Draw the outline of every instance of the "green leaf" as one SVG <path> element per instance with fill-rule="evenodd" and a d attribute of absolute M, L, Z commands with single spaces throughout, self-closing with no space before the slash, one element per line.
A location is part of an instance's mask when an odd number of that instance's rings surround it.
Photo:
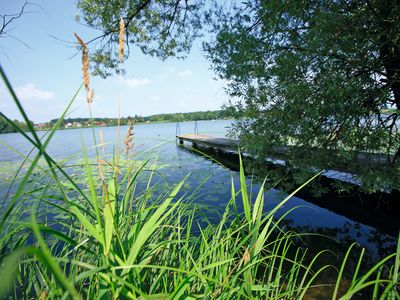
<path fill-rule="evenodd" d="M 241 192 L 243 204 L 243 208 L 245 215 L 247 221 L 250 222 L 251 220 L 251 216 L 250 207 L 251 205 L 249 201 L 249 198 L 247 190 L 246 180 L 245 176 L 244 171 L 241 154 L 239 148 L 239 153 L 240 173 L 240 180 Z"/>
<path fill-rule="evenodd" d="M 67 279 L 58 264 L 52 256 L 41 234 L 38 226 L 34 217 L 32 215 L 32 226 L 33 232 L 35 236 L 38 241 L 41 251 L 38 253 L 40 258 L 47 266 L 52 272 L 65 291 L 69 293 L 70 297 L 75 300 L 81 299 L 72 282 Z"/>
<path fill-rule="evenodd" d="M 183 296 L 186 290 L 190 285 L 192 280 L 192 276 L 187 276 L 189 277 L 185 277 L 184 280 L 179 283 L 172 294 L 167 298 L 171 300 L 184 299 Z"/>
<path fill-rule="evenodd" d="M 81 137 L 82 143 L 82 151 L 84 155 L 84 159 L 85 163 L 87 176 L 89 187 L 91 193 L 92 199 L 92 206 L 94 207 L 97 221 L 98 222 L 98 226 L 102 227 L 101 219 L 100 214 L 100 209 L 95 186 L 91 172 L 91 168 L 89 162 L 85 148 L 83 137 Z"/>
<path fill-rule="evenodd" d="M 253 224 L 255 224 L 257 219 L 259 222 L 263 211 L 264 201 L 264 188 L 266 181 L 266 179 L 265 178 L 259 190 L 259 192 L 255 201 L 253 209 L 253 213 L 252 218 Z"/>
<path fill-rule="evenodd" d="M 0 282 L 0 298 L 2 299 L 6 297 L 11 289 L 15 282 L 14 282 L 17 273 L 20 260 L 23 255 L 25 255 L 26 249 L 24 248 L 20 248 L 18 249 L 14 249 L 12 253 L 6 257 L 5 257 L 3 262 L 0 268 L 0 274 L 2 274 Z"/>
<path fill-rule="evenodd" d="M 79 220 L 81 224 L 95 240 L 97 240 L 104 248 L 104 240 L 102 236 L 101 231 L 92 224 L 82 213 L 78 208 L 72 206 L 71 211 Z"/>
<path fill-rule="evenodd" d="M 126 265 L 133 265 L 141 249 L 147 240 L 158 227 L 167 216 L 171 214 L 180 202 L 181 201 L 177 201 L 168 211 L 168 207 L 181 188 L 186 178 L 179 183 L 169 195 L 166 200 L 162 203 L 148 220 L 143 226 L 138 234 L 136 239 L 131 249 L 130 253 L 126 262 Z M 124 270 L 124 274 L 128 271 Z"/>
<path fill-rule="evenodd" d="M 115 183 L 114 179 L 111 179 L 108 184 L 108 188 L 107 193 L 108 195 L 104 203 L 104 220 L 105 238 L 105 242 L 104 253 L 107 257 L 110 249 L 113 236 L 114 220 L 116 196 L 115 191 Z"/>

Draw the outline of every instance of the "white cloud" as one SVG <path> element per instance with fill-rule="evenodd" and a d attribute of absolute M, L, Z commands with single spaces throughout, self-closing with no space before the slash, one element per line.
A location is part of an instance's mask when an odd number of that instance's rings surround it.
<path fill-rule="evenodd" d="M 45 91 L 40 89 L 36 87 L 34 83 L 28 83 L 24 86 L 18 87 L 16 89 L 16 93 L 18 97 L 22 100 L 50 100 L 54 98 L 54 93 L 49 91 Z"/>
<path fill-rule="evenodd" d="M 178 75 L 181 77 L 189 77 L 193 75 L 193 72 L 190 70 L 185 70 L 178 72 Z"/>
<path fill-rule="evenodd" d="M 141 79 L 133 78 L 122 78 L 122 76 L 120 80 L 125 84 L 130 87 L 134 87 L 133 88 L 150 84 L 152 82 L 148 79 L 146 78 Z"/>

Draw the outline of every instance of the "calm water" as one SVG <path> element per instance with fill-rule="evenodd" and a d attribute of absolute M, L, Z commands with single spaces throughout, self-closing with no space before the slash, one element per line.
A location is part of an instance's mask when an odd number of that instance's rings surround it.
<path fill-rule="evenodd" d="M 217 213 L 223 209 L 230 197 L 231 173 L 235 177 L 237 189 L 239 189 L 237 172 L 227 170 L 209 159 L 189 151 L 189 146 L 182 148 L 175 143 L 176 123 L 165 123 L 161 124 L 135 125 L 134 132 L 135 153 L 153 149 L 148 152 L 157 157 L 159 165 L 164 166 L 161 170 L 166 180 L 172 184 L 178 182 L 190 172 L 187 189 L 195 188 L 209 176 L 209 180 L 204 184 L 198 192 L 199 196 L 196 201 L 210 208 L 205 212 L 213 217 L 217 217 Z M 350 219 L 310 203 L 303 199 L 297 197 L 293 197 L 277 215 L 281 215 L 291 208 L 298 206 L 286 219 L 285 225 L 298 231 L 324 233 L 336 239 L 343 245 L 355 240 L 362 246 L 366 247 L 371 255 L 376 258 L 394 250 L 396 239 L 374 228 L 355 222 Z M 48 147 L 48 151 L 55 159 L 63 159 L 72 155 L 80 155 L 83 141 L 90 157 L 95 154 L 91 129 L 72 129 L 58 131 Z M 6 145 L 10 145 L 26 155 L 31 147 L 19 134 L 2 134 L 0 138 L 0 164 L 3 173 L 11 163 L 20 162 L 21 158 L 18 153 L 10 149 Z M 224 137 L 231 122 L 227 121 L 199 121 L 198 125 L 200 133 L 220 137 Z M 116 127 L 101 128 L 106 143 L 105 152 L 112 153 L 118 136 Z M 275 206 L 284 196 L 282 192 L 271 189 L 266 196 L 266 210 Z M 180 123 L 180 134 L 193 133 L 194 129 L 194 122 Z M 253 185 L 254 195 L 258 190 L 259 184 L 249 178 L 248 182 Z M 125 134 L 127 127 L 121 127 L 121 136 Z M 6 186 L 6 182 L 0 183 L 3 190 Z M 99 134 L 99 129 L 95 129 L 97 139 Z M 4 174 L 0 181 L 5 179 Z"/>

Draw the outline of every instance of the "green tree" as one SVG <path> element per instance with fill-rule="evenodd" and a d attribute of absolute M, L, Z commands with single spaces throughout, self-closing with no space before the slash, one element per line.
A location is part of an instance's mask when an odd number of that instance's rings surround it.
<path fill-rule="evenodd" d="M 6 120 L 3 116 L 3 114 L 1 114 L 0 117 L 0 134 L 3 133 L 9 133 L 16 132 L 16 131 Z M 26 123 L 18 121 L 19 120 L 13 120 L 13 123 L 20 127 L 23 131 L 27 131 L 27 127 Z M 32 120 L 31 123 L 33 124 Z"/>
<path fill-rule="evenodd" d="M 246 144 L 249 152 L 261 158 L 269 157 L 284 149 L 287 161 L 302 170 L 307 166 L 322 168 L 338 167 L 347 170 L 356 170 L 364 181 L 364 186 L 370 189 L 399 187 L 400 136 L 398 126 L 400 103 L 400 1 L 394 0 L 324 0 L 320 1 L 276 0 L 269 1 L 255 0 L 240 4 L 229 11 L 218 10 L 218 21 L 214 21 L 214 28 L 217 33 L 215 40 L 204 45 L 215 71 L 229 82 L 228 94 L 240 100 L 231 102 L 228 106 L 244 116 L 236 124 L 235 131 Z M 376 156 L 377 151 L 385 156 Z"/>
<path fill-rule="evenodd" d="M 4 133 L 15 132 L 14 128 L 12 128 L 6 120 L 1 116 L 0 117 L 0 133 Z"/>
<path fill-rule="evenodd" d="M 106 77 L 110 75 L 113 70 L 120 72 L 118 56 L 119 24 L 121 16 L 124 20 L 126 32 L 126 42 L 128 46 L 125 56 L 129 56 L 130 50 L 129 45 L 133 45 L 139 48 L 143 53 L 163 59 L 173 56 L 183 57 L 190 49 L 194 39 L 199 36 L 202 25 L 202 16 L 201 12 L 204 0 L 181 1 L 177 0 L 131 0 L 127 1 L 115 0 L 79 0 L 77 4 L 81 14 L 77 16 L 77 20 L 103 33 L 86 42 L 91 45 L 95 44 L 91 49 L 91 63 L 95 75 Z"/>
<path fill-rule="evenodd" d="M 95 74 L 106 77 L 114 70 L 119 71 L 117 52 L 120 16 L 125 22 L 127 44 L 136 46 L 144 53 L 165 59 L 171 56 L 182 56 L 189 51 L 193 40 L 199 36 L 205 21 L 209 21 L 216 33 L 216 39 L 204 45 L 215 71 L 229 83 L 228 94 L 240 100 L 229 104 L 230 114 L 238 117 L 234 132 L 240 137 L 250 153 L 260 158 L 270 157 L 278 152 L 283 153 L 288 164 L 299 170 L 315 172 L 315 168 L 331 168 L 354 171 L 363 176 L 365 186 L 372 189 L 399 187 L 400 134 L 397 129 L 400 103 L 400 5 L 398 0 L 337 0 L 302 1 L 260 0 L 228 3 L 225 7 L 217 5 L 222 2 L 210 0 L 207 6 L 204 0 L 187 1 L 135 0 L 128 1 L 112 0 L 81 0 L 77 2 L 81 13 L 78 18 L 86 24 L 101 31 L 100 35 L 88 41 L 91 46 L 91 59 Z M 165 116 L 152 116 L 149 121 L 166 121 Z M 206 7 L 212 9 L 215 13 L 212 18 L 206 11 Z"/>

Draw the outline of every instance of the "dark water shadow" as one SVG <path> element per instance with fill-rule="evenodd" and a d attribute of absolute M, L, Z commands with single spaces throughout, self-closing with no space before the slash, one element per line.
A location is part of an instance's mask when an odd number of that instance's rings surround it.
<path fill-rule="evenodd" d="M 378 192 L 370 194 L 359 191 L 359 186 L 354 184 L 348 183 L 351 187 L 348 192 L 338 193 L 333 187 L 333 183 L 338 179 L 333 179 L 323 175 L 315 180 L 329 191 L 320 196 L 316 196 L 310 188 L 305 187 L 295 195 L 301 198 L 320 207 L 325 208 L 338 214 L 346 217 L 356 222 L 370 226 L 390 235 L 397 238 L 400 230 L 400 195 L 396 192 L 391 194 L 382 192 Z M 190 153 L 194 155 L 201 156 L 215 163 L 219 163 L 233 171 L 239 171 L 239 160 L 238 153 L 221 151 L 210 147 L 197 146 L 178 145 L 180 150 Z M 290 171 L 283 165 L 267 162 L 264 165 L 266 171 L 274 169 L 279 169 L 290 177 Z M 249 157 L 243 157 L 246 170 L 254 170 L 251 166 L 254 161 Z M 263 180 L 259 175 L 258 180 Z M 257 173 L 255 177 L 257 181 Z"/>

